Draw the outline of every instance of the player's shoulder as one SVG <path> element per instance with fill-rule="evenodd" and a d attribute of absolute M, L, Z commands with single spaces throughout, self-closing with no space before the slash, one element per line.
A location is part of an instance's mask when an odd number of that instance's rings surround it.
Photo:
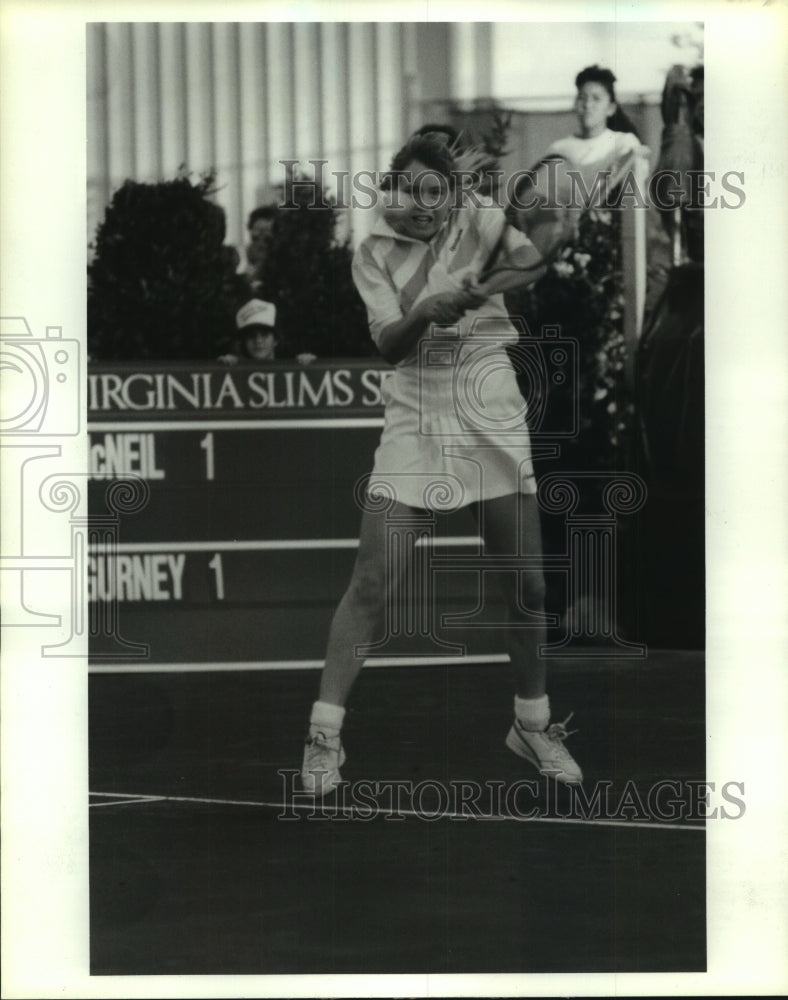
<path fill-rule="evenodd" d="M 354 266 L 360 266 L 366 264 L 374 263 L 378 254 L 375 252 L 380 250 L 381 241 L 385 242 L 386 238 L 376 234 L 372 233 L 364 237 L 357 246 L 353 254 L 353 262 Z"/>
<path fill-rule="evenodd" d="M 492 195 L 474 190 L 463 192 L 454 214 L 455 225 L 461 224 L 466 219 L 474 220 L 480 217 L 484 217 L 494 213 L 496 209 L 501 211 L 503 207 L 498 199 Z"/>

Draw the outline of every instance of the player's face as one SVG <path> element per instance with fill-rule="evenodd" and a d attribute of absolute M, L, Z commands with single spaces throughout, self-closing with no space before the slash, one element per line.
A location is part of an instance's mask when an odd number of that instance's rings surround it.
<path fill-rule="evenodd" d="M 392 224 L 395 229 L 402 234 L 418 240 L 429 241 L 441 229 L 449 213 L 451 199 L 448 181 L 419 161 L 414 160 L 404 168 L 407 173 L 400 181 L 398 186 L 399 202 L 402 210 L 397 211 Z"/>
<path fill-rule="evenodd" d="M 606 128 L 607 120 L 616 110 L 616 103 L 612 101 L 607 90 L 602 84 L 594 82 L 587 82 L 579 89 L 575 103 L 575 108 L 582 136 L 591 137 L 599 134 Z"/>

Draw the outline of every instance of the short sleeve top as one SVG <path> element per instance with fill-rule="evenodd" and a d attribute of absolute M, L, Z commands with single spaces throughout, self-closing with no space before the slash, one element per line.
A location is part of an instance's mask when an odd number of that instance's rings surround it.
<path fill-rule="evenodd" d="M 463 277 L 470 274 L 478 276 L 501 238 L 506 251 L 510 252 L 520 247 L 532 245 L 526 236 L 507 224 L 503 211 L 492 199 L 476 196 L 451 209 L 445 223 L 430 241 L 426 242 L 402 235 L 395 231 L 382 215 L 376 221 L 371 233 L 359 246 L 354 256 L 352 266 L 354 281 L 366 305 L 371 335 L 377 345 L 383 329 L 402 318 L 423 299 L 432 295 L 461 289 Z M 509 322 L 502 294 L 491 296 L 479 310 L 470 311 L 459 321 L 460 336 L 466 335 L 475 317 L 500 318 L 503 333 L 515 333 Z"/>
<path fill-rule="evenodd" d="M 610 166 L 628 155 L 644 148 L 635 134 L 605 129 L 601 134 L 591 138 L 584 138 L 577 136 L 568 136 L 556 141 L 549 147 L 547 155 L 559 155 L 579 168 Z"/>

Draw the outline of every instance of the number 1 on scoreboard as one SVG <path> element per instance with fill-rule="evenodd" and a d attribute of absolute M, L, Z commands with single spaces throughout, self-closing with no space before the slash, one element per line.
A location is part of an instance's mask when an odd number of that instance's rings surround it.
<path fill-rule="evenodd" d="M 214 437 L 213 432 L 208 432 L 200 442 L 200 447 L 205 451 L 206 475 L 206 480 L 214 480 Z"/>
<path fill-rule="evenodd" d="M 224 600 L 225 595 L 224 586 L 223 570 L 221 553 L 217 553 L 208 564 L 209 568 L 215 572 L 216 596 L 217 600 Z"/>

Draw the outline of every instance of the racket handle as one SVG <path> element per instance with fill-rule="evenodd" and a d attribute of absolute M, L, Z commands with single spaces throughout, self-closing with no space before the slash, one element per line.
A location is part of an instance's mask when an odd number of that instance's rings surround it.
<path fill-rule="evenodd" d="M 479 280 L 483 281 L 493 269 L 496 262 L 500 254 L 504 244 L 505 226 L 504 230 L 490 253 L 482 269 Z"/>

